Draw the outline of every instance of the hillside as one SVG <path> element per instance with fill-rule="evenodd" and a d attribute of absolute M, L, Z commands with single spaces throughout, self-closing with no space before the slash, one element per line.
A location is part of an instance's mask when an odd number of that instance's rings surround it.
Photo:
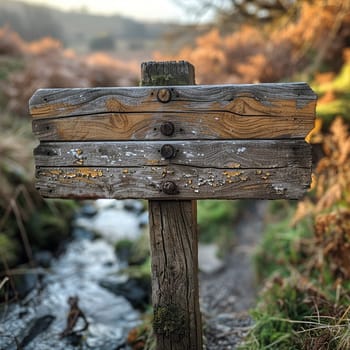
<path fill-rule="evenodd" d="M 26 4 L 18 1 L 2 0 L 0 3 L 0 27 L 7 25 L 12 29 L 20 34 L 21 37 L 28 41 L 39 39 L 43 35 L 52 37 L 60 40 L 69 48 L 73 48 L 81 52 L 86 52 L 92 50 L 107 50 L 120 54 L 125 57 L 125 52 L 142 51 L 150 52 L 157 49 L 160 45 L 160 41 L 165 37 L 169 30 L 173 31 L 179 29 L 181 25 L 160 23 L 145 23 L 121 16 L 117 15 L 109 16 L 95 15 L 83 12 L 66 12 L 46 7 Z"/>

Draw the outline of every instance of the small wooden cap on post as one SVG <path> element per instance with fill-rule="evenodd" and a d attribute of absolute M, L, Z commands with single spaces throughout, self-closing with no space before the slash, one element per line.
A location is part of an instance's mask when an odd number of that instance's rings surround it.
<path fill-rule="evenodd" d="M 152 299 L 154 310 L 154 317 L 153 326 L 158 350 L 202 350 L 202 330 L 199 303 L 198 272 L 198 247 L 196 205 L 196 201 L 186 200 L 149 200 L 149 207 L 151 256 L 152 260 Z M 178 62 L 151 62 L 143 63 L 141 67 L 141 86 L 190 85 L 195 85 L 194 67 L 189 62 L 182 61 Z M 157 96 L 160 104 L 171 103 L 171 98 L 167 94 L 168 89 L 160 89 Z"/>

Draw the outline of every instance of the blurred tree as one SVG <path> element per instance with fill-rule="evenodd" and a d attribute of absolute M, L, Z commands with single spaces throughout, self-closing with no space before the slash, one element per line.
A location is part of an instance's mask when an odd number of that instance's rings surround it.
<path fill-rule="evenodd" d="M 270 22 L 282 17 L 287 14 L 289 16 L 296 13 L 296 10 L 301 2 L 311 2 L 315 0 L 193 0 L 189 2 L 181 0 L 173 0 L 185 8 L 188 8 L 199 17 L 206 15 L 207 12 L 213 12 L 216 24 L 222 28 L 236 26 L 240 24 L 249 22 L 256 24 Z"/>
<path fill-rule="evenodd" d="M 295 20 L 300 16 L 300 10 L 303 4 L 317 5 L 321 7 L 331 6 L 334 7 L 344 7 L 344 12 L 350 0 L 189 0 L 173 0 L 180 6 L 191 11 L 198 17 L 205 16 L 207 12 L 213 13 L 215 25 L 222 31 L 235 29 L 242 24 L 263 25 L 270 23 L 283 23 Z"/>
<path fill-rule="evenodd" d="M 265 4 L 268 0 L 222 0 L 219 5 L 226 6 L 226 17 L 231 19 L 232 25 L 223 29 L 221 22 L 214 22 L 207 32 L 196 38 L 194 44 L 184 46 L 179 53 L 174 56 L 162 57 L 158 55 L 157 59 L 185 59 L 193 63 L 201 74 L 197 76 L 199 82 L 209 84 L 228 82 L 242 83 L 263 82 L 275 82 L 287 79 L 292 79 L 295 74 L 304 74 L 304 78 L 311 77 L 318 72 L 333 70 L 338 71 L 343 63 L 342 56 L 344 48 L 350 47 L 350 0 L 326 0 L 292 1 L 288 11 L 273 19 L 272 13 L 269 22 L 258 18 L 244 21 L 244 14 L 232 6 L 236 3 L 242 4 L 256 3 Z M 218 5 L 219 1 L 211 0 L 205 0 L 208 6 Z M 238 11 L 241 22 L 231 17 L 234 11 Z M 192 0 L 192 4 L 198 4 L 198 0 Z M 270 0 L 273 5 L 275 0 Z"/>

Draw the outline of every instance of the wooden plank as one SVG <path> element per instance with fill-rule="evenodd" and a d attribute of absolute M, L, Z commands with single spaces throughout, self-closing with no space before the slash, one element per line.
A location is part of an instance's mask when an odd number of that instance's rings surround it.
<path fill-rule="evenodd" d="M 160 141 L 118 142 L 65 142 L 41 143 L 34 151 L 36 166 L 63 167 L 73 167 L 77 166 L 90 167 L 135 167 L 150 166 L 183 165 L 195 167 L 209 167 L 227 169 L 239 169 L 254 168 L 258 169 L 271 168 L 284 168 L 290 166 L 311 168 L 311 158 L 310 145 L 302 140 L 268 140 L 212 141 L 197 141 L 172 141 L 168 143 Z M 174 154 L 173 158 L 167 159 L 162 154 L 164 145 L 172 150 Z"/>
<path fill-rule="evenodd" d="M 131 198 L 156 199 L 206 199 L 210 198 L 225 199 L 250 198 L 265 199 L 277 199 L 281 198 L 294 199 L 300 198 L 304 194 L 310 183 L 310 168 L 289 166 L 284 168 L 222 169 L 207 167 L 192 167 L 171 164 L 167 166 L 123 167 L 119 168 L 93 167 L 50 167 L 38 168 L 36 172 L 36 186 L 42 196 L 56 198 L 116 198 L 120 199 Z M 164 183 L 169 181 L 176 184 L 179 193 L 170 195 L 165 193 L 162 187 Z"/>
<path fill-rule="evenodd" d="M 314 115 L 306 115 L 297 113 L 293 116 L 283 115 L 273 117 L 269 115 L 263 116 L 259 115 L 253 116 L 239 115 L 226 112 L 189 113 L 178 113 L 164 114 L 158 113 L 139 113 L 123 114 L 113 113 L 37 120 L 33 120 L 33 132 L 42 141 L 89 141 L 118 140 L 141 140 L 188 139 L 269 139 L 292 138 L 305 138 L 314 125 Z M 160 128 L 163 123 L 171 121 L 175 127 L 175 133 L 170 137 L 162 135 Z"/>
<path fill-rule="evenodd" d="M 280 116 L 295 117 L 299 115 L 310 118 L 314 117 L 316 101 L 316 96 L 306 83 L 282 83 L 276 84 L 228 85 L 192 86 L 176 86 L 168 87 L 171 100 L 167 103 L 159 102 L 159 91 L 165 87 L 114 88 L 40 89 L 32 97 L 29 104 L 29 109 L 33 118 L 51 118 L 69 116 L 76 116 L 106 113 L 143 113 L 147 112 L 160 113 L 180 112 L 184 113 L 213 112 L 229 112 L 236 115 L 253 116 L 269 116 L 273 117 Z"/>

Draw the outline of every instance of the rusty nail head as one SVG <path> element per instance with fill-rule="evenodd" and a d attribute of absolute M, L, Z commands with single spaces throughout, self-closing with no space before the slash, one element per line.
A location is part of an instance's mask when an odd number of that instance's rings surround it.
<path fill-rule="evenodd" d="M 162 189 L 164 193 L 170 195 L 174 195 L 179 193 L 177 186 L 173 181 L 167 181 L 162 184 Z"/>
<path fill-rule="evenodd" d="M 169 136 L 173 135 L 175 131 L 175 127 L 173 123 L 171 122 L 165 122 L 161 124 L 160 129 L 161 133 L 165 136 Z"/>
<path fill-rule="evenodd" d="M 176 153 L 176 152 L 175 148 L 171 145 L 170 144 L 166 144 L 162 146 L 160 152 L 163 158 L 164 157 L 166 159 L 170 159 L 175 157 Z"/>
<path fill-rule="evenodd" d="M 157 96 L 158 101 L 162 102 L 163 103 L 168 103 L 171 99 L 172 96 L 171 93 L 170 89 L 164 88 L 163 88 L 158 91 Z"/>

